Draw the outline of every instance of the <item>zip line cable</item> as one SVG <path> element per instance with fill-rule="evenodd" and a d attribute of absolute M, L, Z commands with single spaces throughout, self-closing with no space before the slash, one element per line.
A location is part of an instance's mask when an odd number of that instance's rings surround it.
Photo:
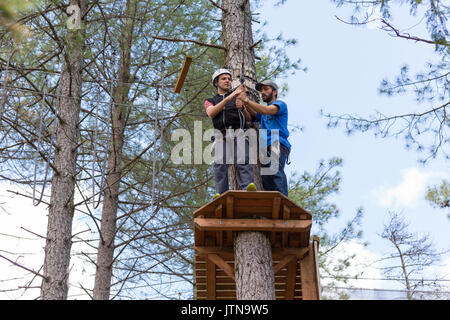
<path fill-rule="evenodd" d="M 349 287 L 341 287 L 327 286 L 323 286 L 323 288 L 330 289 L 352 290 L 357 290 L 374 291 L 395 292 L 400 292 L 405 293 L 409 292 L 407 290 L 395 289 L 389 289 L 373 288 L 369 288 Z M 411 293 L 420 293 L 441 294 L 450 294 L 450 291 L 437 291 L 425 290 L 427 291 L 419 290 L 411 290 Z"/>
<path fill-rule="evenodd" d="M 341 280 L 339 279 L 346 280 L 364 280 L 385 281 L 405 281 L 405 279 L 393 278 L 368 278 L 360 277 L 356 278 L 352 277 L 339 277 L 323 276 L 320 278 L 332 279 Z M 408 279 L 409 281 L 418 282 L 450 282 L 450 279 L 438 279 L 434 280 L 430 279 Z"/>

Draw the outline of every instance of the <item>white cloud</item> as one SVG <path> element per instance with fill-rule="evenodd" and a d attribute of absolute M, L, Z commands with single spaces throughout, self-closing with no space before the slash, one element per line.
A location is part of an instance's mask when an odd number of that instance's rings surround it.
<path fill-rule="evenodd" d="M 446 177 L 447 173 L 440 172 L 422 171 L 414 167 L 405 169 L 402 172 L 402 180 L 397 185 L 391 186 L 382 186 L 376 189 L 373 193 L 374 195 L 382 206 L 388 208 L 400 208 L 404 207 L 408 208 L 412 208 L 416 206 L 418 201 L 424 199 L 427 187 L 429 184 L 431 179 L 436 178 L 442 179 Z"/>
<path fill-rule="evenodd" d="M 43 203 L 36 207 L 32 205 L 32 199 L 10 193 L 6 190 L 20 190 L 5 183 L 0 183 L 0 255 L 5 257 L 19 264 L 42 274 L 41 268 L 44 260 L 44 254 L 45 240 L 29 232 L 44 236 L 46 236 L 48 207 Z M 40 278 L 0 257 L 0 299 L 34 299 L 40 296 L 40 288 L 13 290 L 23 286 L 38 287 L 42 284 Z M 72 256 L 70 265 L 71 269 L 69 280 L 70 285 L 69 294 L 69 299 L 77 299 L 88 298 L 83 290 L 78 288 L 80 284 L 89 289 L 93 288 L 93 275 L 95 270 L 92 265 L 86 265 L 79 256 Z M 88 251 L 92 253 L 92 249 L 81 243 L 74 243 L 72 247 L 72 255 L 81 251 Z M 87 229 L 86 225 L 74 219 L 73 224 L 73 234 Z M 22 189 L 20 193 L 26 193 Z"/>
<path fill-rule="evenodd" d="M 371 251 L 365 246 L 357 241 L 352 240 L 341 244 L 337 249 L 336 249 L 331 252 L 329 256 L 329 263 L 328 268 L 332 269 L 338 265 L 338 260 L 353 255 L 356 257 L 351 261 L 351 265 L 344 271 L 347 275 L 357 275 L 362 278 L 378 279 L 382 278 L 381 271 L 372 264 L 381 258 L 381 257 L 378 253 Z M 360 288 L 383 288 L 383 281 L 373 280 L 355 279 L 349 281 L 345 286 L 352 286 Z M 322 280 L 322 285 L 325 285 L 331 281 L 326 278 Z"/>

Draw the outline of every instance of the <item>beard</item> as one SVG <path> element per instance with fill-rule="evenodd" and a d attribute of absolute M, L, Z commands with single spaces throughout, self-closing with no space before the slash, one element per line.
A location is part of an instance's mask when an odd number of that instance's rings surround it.
<path fill-rule="evenodd" d="M 269 103 L 273 98 L 273 93 L 269 93 L 271 94 L 265 97 L 263 95 L 262 98 L 264 102 Z"/>

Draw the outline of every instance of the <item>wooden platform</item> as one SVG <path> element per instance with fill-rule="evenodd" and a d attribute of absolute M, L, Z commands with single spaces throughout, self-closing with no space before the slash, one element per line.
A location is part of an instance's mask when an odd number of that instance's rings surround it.
<path fill-rule="evenodd" d="M 234 258 L 233 241 L 235 233 L 241 231 L 254 231 L 267 232 L 272 245 L 272 254 L 275 278 L 276 299 L 320 299 L 318 278 L 317 261 L 318 240 L 310 243 L 310 232 L 312 220 L 311 214 L 280 193 L 271 191 L 258 191 L 254 192 L 240 191 L 228 191 L 215 200 L 203 206 L 194 213 L 195 260 L 196 294 L 196 299 L 236 299 L 236 288 L 234 278 Z"/>

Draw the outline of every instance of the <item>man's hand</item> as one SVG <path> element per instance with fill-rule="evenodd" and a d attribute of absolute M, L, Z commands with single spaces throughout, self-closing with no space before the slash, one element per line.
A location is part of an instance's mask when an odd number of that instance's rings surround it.
<path fill-rule="evenodd" d="M 245 103 L 248 99 L 247 95 L 246 94 L 246 87 L 243 85 L 242 85 L 237 89 L 236 90 L 236 91 L 240 90 L 239 91 L 237 98 L 238 99 L 242 101 L 244 105 Z"/>
<path fill-rule="evenodd" d="M 239 109 L 241 109 L 244 104 L 244 103 L 240 98 L 236 98 L 236 107 Z"/>
<path fill-rule="evenodd" d="M 238 96 L 244 92 L 245 94 L 246 89 L 244 85 L 241 85 L 235 89 L 228 97 L 229 100 L 233 99 L 233 98 Z"/>

